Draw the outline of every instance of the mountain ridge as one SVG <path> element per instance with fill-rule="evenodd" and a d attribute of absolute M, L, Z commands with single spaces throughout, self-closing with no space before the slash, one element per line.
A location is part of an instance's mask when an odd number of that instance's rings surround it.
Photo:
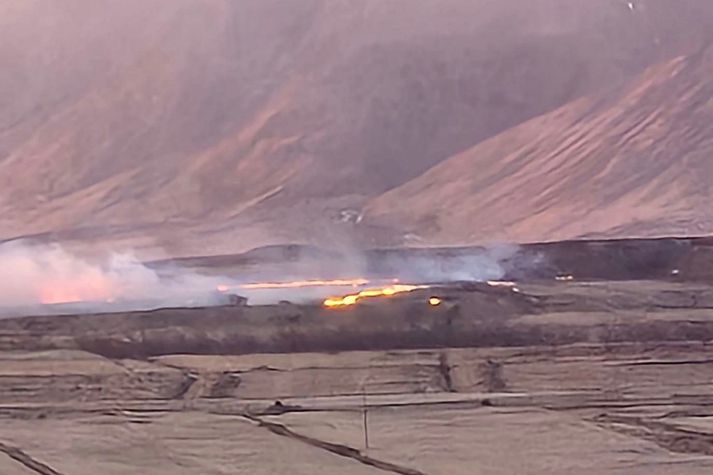
<path fill-rule="evenodd" d="M 661 0 L 637 1 L 633 11 L 620 1 L 548 0 L 533 1 L 453 0 L 335 2 L 320 0 L 288 3 L 277 1 L 157 0 L 150 16 L 138 0 L 106 4 L 69 0 L 61 5 L 44 0 L 10 1 L 5 3 L 0 25 L 0 60 L 12 74 L 0 79 L 3 100 L 0 120 L 0 239 L 42 236 L 83 246 L 132 247 L 174 254 L 237 252 L 257 246 L 292 242 L 314 244 L 341 242 L 348 247 L 403 242 L 402 235 L 415 231 L 392 229 L 377 221 L 354 223 L 347 217 L 427 172 L 447 159 L 527 121 L 574 101 L 627 81 L 648 66 L 693 49 L 706 36 L 713 6 L 704 0 L 686 0 L 675 5 Z"/>
<path fill-rule="evenodd" d="M 709 46 L 694 54 L 674 59 L 651 68 L 619 92 L 584 98 L 518 126 L 440 164 L 416 179 L 373 200 L 367 207 L 366 218 L 379 222 L 397 222 L 411 230 L 419 229 L 441 242 L 449 239 L 470 241 L 475 233 L 496 240 L 528 241 L 569 239 L 580 237 L 652 237 L 668 235 L 701 235 L 713 232 L 713 221 L 706 204 L 711 194 L 705 180 L 712 171 L 705 157 L 711 150 L 713 131 L 710 127 L 713 81 L 708 80 L 713 64 L 713 49 Z M 439 194 L 447 182 L 448 191 Z"/>

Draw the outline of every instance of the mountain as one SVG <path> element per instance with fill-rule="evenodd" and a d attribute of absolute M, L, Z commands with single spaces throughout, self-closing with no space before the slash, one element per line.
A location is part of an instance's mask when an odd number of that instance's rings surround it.
<path fill-rule="evenodd" d="M 558 108 L 623 84 L 650 66 L 697 48 L 708 34 L 713 5 L 707 0 L 592 1 L 588 0 L 363 0 L 358 2 L 343 0 L 164 0 L 115 2 L 108 0 L 7 0 L 0 5 L 0 82 L 0 240 L 27 237 L 82 247 L 131 247 L 153 253 L 162 248 L 169 256 L 242 251 L 259 245 L 287 243 L 370 245 L 411 232 L 447 242 L 545 233 L 547 225 L 532 226 L 532 234 L 494 231 L 502 220 L 480 223 L 491 232 L 473 235 L 447 231 L 451 224 L 426 232 L 418 226 L 438 209 L 428 209 L 417 185 L 482 142 Z M 419 213 L 399 211 L 403 190 L 418 191 Z M 404 221 L 404 229 L 383 224 L 391 218 Z M 355 226 L 364 207 L 369 219 Z"/>
<path fill-rule="evenodd" d="M 475 242 L 485 240 L 517 242 L 592 237 L 699 235 L 713 233 L 713 215 L 709 204 L 713 196 L 710 183 L 713 173 L 713 45 L 688 56 L 678 57 L 651 68 L 624 88 L 582 98 L 485 141 L 443 162 L 417 178 L 373 200 L 367 207 L 367 221 L 382 223 L 414 234 L 413 239 L 443 243 Z"/>

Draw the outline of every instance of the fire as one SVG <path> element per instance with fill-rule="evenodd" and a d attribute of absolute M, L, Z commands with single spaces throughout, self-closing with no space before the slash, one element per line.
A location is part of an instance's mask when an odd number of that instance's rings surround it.
<path fill-rule="evenodd" d="M 436 297 L 430 297 L 428 303 L 432 306 L 437 306 L 441 304 L 442 302 L 442 300 L 440 298 Z"/>
<path fill-rule="evenodd" d="M 409 292 L 420 289 L 429 288 L 425 285 L 408 285 L 396 284 L 387 287 L 381 288 L 366 289 L 359 292 L 341 297 L 334 297 L 324 300 L 323 305 L 328 308 L 340 308 L 354 305 L 360 300 L 366 298 L 383 297 L 387 297 L 402 293 Z"/>
<path fill-rule="evenodd" d="M 109 301 L 115 298 L 113 290 L 112 284 L 109 280 L 96 275 L 83 276 L 72 281 L 64 280 L 58 280 L 49 282 L 41 288 L 39 298 L 41 303 L 46 305 L 74 303 L 90 301 L 92 302 Z"/>
<path fill-rule="evenodd" d="M 488 286 L 495 287 L 514 287 L 518 284 L 512 281 L 498 281 L 490 280 L 486 282 Z"/>
<path fill-rule="evenodd" d="M 355 287 L 367 285 L 370 281 L 360 278 L 355 279 L 320 280 L 287 281 L 289 282 L 270 282 L 245 284 L 233 287 L 249 290 L 276 289 L 286 289 L 310 287 L 337 287 L 348 286 Z M 221 292 L 226 292 L 232 288 L 227 285 L 219 285 L 217 289 Z"/>

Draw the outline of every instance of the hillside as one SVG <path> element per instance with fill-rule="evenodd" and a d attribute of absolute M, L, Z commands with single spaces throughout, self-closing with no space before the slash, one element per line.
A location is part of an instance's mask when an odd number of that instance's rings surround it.
<path fill-rule="evenodd" d="M 367 220 L 416 234 L 426 242 L 452 243 L 497 240 L 517 241 L 554 240 L 581 237 L 697 235 L 713 233 L 713 215 L 710 210 L 713 142 L 713 47 L 706 47 L 689 56 L 676 58 L 651 68 L 627 86 L 619 90 L 583 98 L 488 140 L 440 164 L 416 179 L 372 201 L 367 208 Z"/>
<path fill-rule="evenodd" d="M 625 82 L 649 66 L 695 48 L 707 32 L 713 8 L 708 0 L 638 0 L 632 9 L 623 1 L 557 0 L 518 1 L 468 0 L 379 1 L 154 0 L 147 15 L 145 1 L 10 0 L 0 5 L 0 62 L 9 73 L 0 77 L 0 240 L 28 236 L 51 241 L 153 250 L 163 248 L 171 255 L 235 252 L 260 245 L 296 242 L 319 244 L 353 241 L 369 244 L 405 231 L 363 226 L 358 230 L 341 218 L 345 209 L 357 209 L 387 191 L 368 207 L 376 222 L 392 215 L 422 235 L 421 222 L 436 210 L 427 207 L 429 192 L 416 198 L 422 207 L 419 213 L 398 211 L 403 190 L 420 192 L 419 181 L 441 174 L 440 162 L 517 125 L 578 99 Z M 427 234 L 437 241 L 554 234 L 545 217 L 538 225 L 530 219 L 516 226 L 533 232 L 497 231 L 502 221 L 473 219 L 490 232 L 464 235 L 457 222 L 474 210 L 469 205 Z M 493 161 L 505 153 L 493 150 Z M 505 196 L 507 183 L 496 193 Z M 502 164 L 486 163 L 493 171 Z M 578 233 L 564 230 L 561 237 Z M 600 230 L 593 224 L 585 232 Z"/>

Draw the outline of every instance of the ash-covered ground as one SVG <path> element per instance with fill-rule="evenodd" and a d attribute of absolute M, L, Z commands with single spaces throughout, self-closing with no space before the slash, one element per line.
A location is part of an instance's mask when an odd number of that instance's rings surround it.
<path fill-rule="evenodd" d="M 329 309 L 318 303 L 172 308 L 139 312 L 10 318 L 0 321 L 0 473 L 17 474 L 230 474 L 368 474 L 372 473 L 425 474 L 709 474 L 713 468 L 713 365 L 709 356 L 713 334 L 713 291 L 708 273 L 708 240 L 581 242 L 525 246 L 503 262 L 503 279 L 516 281 L 514 285 L 489 285 L 484 282 L 452 282 L 385 298 L 367 299 L 347 308 Z M 193 261 L 189 266 L 223 272 L 228 267 L 260 266 L 259 259 L 224 258 Z M 262 256 L 264 267 L 281 265 Z"/>

